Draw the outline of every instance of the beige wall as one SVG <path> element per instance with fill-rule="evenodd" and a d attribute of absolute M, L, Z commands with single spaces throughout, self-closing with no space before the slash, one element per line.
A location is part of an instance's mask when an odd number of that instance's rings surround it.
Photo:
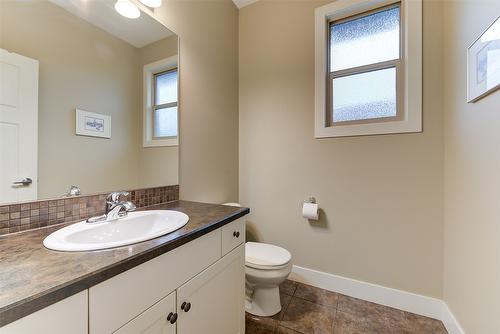
<path fill-rule="evenodd" d="M 179 151 L 179 146 L 157 147 L 143 147 L 142 137 L 143 121 L 143 87 L 141 84 L 139 95 L 140 99 L 138 122 L 138 126 L 140 135 L 139 142 L 139 154 L 138 159 L 139 167 L 138 171 L 139 183 L 139 187 L 149 187 L 161 185 L 169 185 L 178 184 L 179 161 L 178 157 Z M 178 36 L 171 36 L 151 44 L 139 49 L 139 81 L 143 82 L 143 66 L 178 54 Z"/>
<path fill-rule="evenodd" d="M 500 319 L 497 314 L 500 309 L 500 153 L 499 147 L 500 137 L 500 91 L 472 104 L 466 103 L 466 48 L 500 15 L 500 2 L 493 0 L 479 0 L 457 1 L 445 1 L 444 10 L 444 23 L 445 135 L 445 233 L 444 298 L 466 332 L 473 334 L 485 334 L 500 333 Z"/>
<path fill-rule="evenodd" d="M 238 12 L 231 0 L 193 1 L 170 0 L 157 13 L 157 17 L 178 34 L 180 42 L 180 146 L 180 198 L 218 203 L 237 199 L 238 193 Z"/>
<path fill-rule="evenodd" d="M 314 1 L 261 1 L 239 10 L 240 96 L 240 201 L 253 210 L 248 218 L 250 228 L 257 239 L 283 246 L 291 251 L 294 264 L 322 271 L 435 297 L 442 297 L 442 205 L 443 157 L 441 85 L 441 5 L 435 2 L 424 2 L 424 133 L 344 138 L 314 139 L 314 8 L 327 2 Z M 301 217 L 301 202 L 310 195 L 316 196 L 322 209 L 320 222 L 310 224 Z"/>
<path fill-rule="evenodd" d="M 173 0 L 167 2 L 157 13 L 157 17 L 180 36 L 180 144 L 182 148 L 179 156 L 181 169 L 180 174 L 181 198 L 213 202 L 220 202 L 237 199 L 238 193 L 238 12 L 231 0 L 199 1 L 187 1 Z M 99 175 L 96 170 L 82 168 L 76 175 L 94 176 Z M 77 153 L 69 155 L 73 164 L 81 162 Z M 122 166 L 122 170 L 140 167 L 132 163 Z M 137 126 L 130 125 L 129 132 L 137 135 Z M 71 136 L 71 129 L 67 129 L 64 140 Z M 72 126 L 72 118 L 63 121 Z M 80 159 L 89 160 L 88 153 Z M 122 152 L 120 156 L 131 156 Z M 130 160 L 137 161 L 136 157 Z"/>

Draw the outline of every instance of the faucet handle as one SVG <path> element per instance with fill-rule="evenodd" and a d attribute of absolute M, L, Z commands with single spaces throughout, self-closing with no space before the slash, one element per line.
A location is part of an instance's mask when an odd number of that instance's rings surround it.
<path fill-rule="evenodd" d="M 123 202 L 121 203 L 127 212 L 133 211 L 136 210 L 136 205 L 130 201 L 126 201 L 128 202 Z"/>
<path fill-rule="evenodd" d="M 106 198 L 106 202 L 110 204 L 115 204 L 119 202 L 120 201 L 120 197 L 129 195 L 129 192 L 125 191 L 120 191 L 116 192 L 111 192 Z"/>

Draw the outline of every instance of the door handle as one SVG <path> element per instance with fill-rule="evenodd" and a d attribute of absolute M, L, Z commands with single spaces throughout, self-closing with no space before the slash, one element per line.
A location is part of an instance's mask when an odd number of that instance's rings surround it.
<path fill-rule="evenodd" d="M 33 180 L 30 178 L 26 178 L 20 181 L 13 182 L 13 185 L 17 185 L 30 186 L 28 185 L 32 184 Z"/>

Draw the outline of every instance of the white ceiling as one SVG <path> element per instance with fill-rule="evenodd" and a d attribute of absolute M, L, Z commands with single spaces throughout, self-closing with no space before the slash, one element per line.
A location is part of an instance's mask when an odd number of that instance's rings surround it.
<path fill-rule="evenodd" d="M 233 0 L 234 4 L 239 8 L 241 8 L 251 4 L 258 1 L 259 0 Z"/>
<path fill-rule="evenodd" d="M 97 1 L 77 0 L 49 0 L 49 1 L 73 14 L 102 29 L 122 40 L 138 48 L 140 48 L 144 46 L 175 34 L 143 11 L 138 19 L 129 19 L 122 16 L 115 11 L 114 6 L 115 0 L 101 0 Z"/>

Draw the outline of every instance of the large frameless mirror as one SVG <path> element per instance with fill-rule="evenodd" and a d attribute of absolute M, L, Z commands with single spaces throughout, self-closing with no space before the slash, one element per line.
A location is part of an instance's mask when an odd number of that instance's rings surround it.
<path fill-rule="evenodd" d="M 153 18 L 148 8 L 127 0 L 104 0 L 94 1 L 72 0 L 5 0 L 0 2 L 0 204 L 56 198 L 78 194 L 77 187 L 82 195 L 122 190 L 178 185 L 178 38 L 173 32 Z"/>

